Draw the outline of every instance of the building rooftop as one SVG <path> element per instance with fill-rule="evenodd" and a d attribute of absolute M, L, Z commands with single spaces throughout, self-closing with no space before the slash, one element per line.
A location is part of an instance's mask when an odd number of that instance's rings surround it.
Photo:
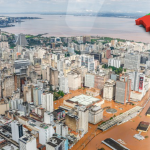
<path fill-rule="evenodd" d="M 51 147 L 55 147 L 61 144 L 63 140 L 60 139 L 56 137 L 52 137 L 52 139 L 51 137 L 49 142 L 47 142 L 47 144 L 53 146 Z"/>
<path fill-rule="evenodd" d="M 140 122 L 137 128 L 138 131 L 147 132 L 148 129 L 150 124 L 149 122 L 142 122 L 144 121 Z"/>
<path fill-rule="evenodd" d="M 119 143 L 113 139 L 112 138 L 108 138 L 103 141 L 101 142 L 111 148 L 113 150 L 130 150 L 123 145 Z"/>
<path fill-rule="evenodd" d="M 31 135 L 25 135 L 19 139 L 21 141 L 25 143 L 27 143 L 33 140 L 35 138 Z"/>
<path fill-rule="evenodd" d="M 81 95 L 73 97 L 74 98 L 68 99 L 72 102 L 77 103 L 81 105 L 88 106 L 96 102 L 100 101 L 100 99 L 92 97 L 93 96 L 89 96 L 81 94 Z"/>

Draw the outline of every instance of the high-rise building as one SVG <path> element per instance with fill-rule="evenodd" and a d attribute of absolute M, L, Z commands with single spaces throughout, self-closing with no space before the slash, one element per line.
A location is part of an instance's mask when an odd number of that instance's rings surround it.
<path fill-rule="evenodd" d="M 22 34 L 20 34 L 16 36 L 15 37 L 16 42 L 15 43 L 17 46 L 17 52 L 21 53 L 23 48 L 23 47 L 28 45 L 28 43 L 24 34 L 20 33 Z"/>
<path fill-rule="evenodd" d="M 103 93 L 103 98 L 104 100 L 108 100 L 109 101 L 114 100 L 115 96 L 115 86 L 116 88 L 115 81 L 110 79 L 106 81 L 104 86 Z"/>
<path fill-rule="evenodd" d="M 11 76 L 5 76 L 3 79 L 2 83 L 3 91 L 2 89 L 3 93 L 3 97 L 7 97 L 12 96 L 12 92 L 13 93 L 15 89 L 14 82 L 14 76 L 13 75 Z"/>
<path fill-rule="evenodd" d="M 38 100 L 38 87 L 34 87 L 33 90 L 33 101 L 35 106 L 38 106 L 39 105 Z"/>
<path fill-rule="evenodd" d="M 6 36 L 7 35 L 2 35 L 1 33 L 1 29 L 0 31 L 0 48 L 5 49 L 6 49 L 10 46 L 8 44 L 8 40 Z"/>
<path fill-rule="evenodd" d="M 53 103 L 53 94 L 49 93 L 45 93 L 41 94 L 41 96 L 42 108 L 45 108 L 47 110 L 45 111 L 53 112 L 54 108 Z"/>
<path fill-rule="evenodd" d="M 64 63 L 63 59 L 61 59 L 57 61 L 57 68 L 59 72 L 63 72 L 63 63 Z"/>
<path fill-rule="evenodd" d="M 30 85 L 26 85 L 25 87 L 24 85 L 24 92 L 23 90 L 24 94 L 24 101 L 29 103 L 32 102 L 31 91 L 31 86 Z"/>
<path fill-rule="evenodd" d="M 116 81 L 116 89 L 115 98 L 115 102 L 121 103 L 124 104 L 129 101 L 130 101 L 131 87 L 131 81 L 132 80 L 128 79 L 128 77 L 122 77 L 121 81 Z"/>
<path fill-rule="evenodd" d="M 92 53 L 89 55 L 94 55 L 94 59 L 99 61 L 100 64 L 102 61 L 102 54 L 100 53 Z"/>
<path fill-rule="evenodd" d="M 52 124 L 53 126 L 54 121 L 54 117 L 53 113 L 48 112 L 50 111 L 45 111 L 47 112 L 44 112 L 44 123 L 48 124 Z"/>
<path fill-rule="evenodd" d="M 109 60 L 108 58 L 108 66 L 117 67 L 115 68 L 120 68 L 121 64 L 121 61 L 117 58 L 118 59 L 114 58 L 110 58 Z"/>
<path fill-rule="evenodd" d="M 19 105 L 23 103 L 23 99 L 16 99 L 11 101 L 10 100 L 10 104 L 11 110 L 14 110 L 19 109 Z"/>
<path fill-rule="evenodd" d="M 74 53 L 74 49 L 73 45 L 70 45 L 68 48 L 68 52 L 73 55 L 75 52 Z"/>
<path fill-rule="evenodd" d="M 68 80 L 68 78 L 63 76 L 60 76 L 59 81 L 59 90 L 64 92 L 65 93 L 69 93 Z"/>
<path fill-rule="evenodd" d="M 87 73 L 85 76 L 85 86 L 90 88 L 94 88 L 95 75 L 90 73 Z"/>
<path fill-rule="evenodd" d="M 108 59 L 111 57 L 111 50 L 106 50 L 106 53 L 105 58 Z"/>
<path fill-rule="evenodd" d="M 108 78 L 108 76 L 103 73 L 101 74 L 96 74 L 94 80 L 94 88 L 101 89 L 103 89 L 104 85 Z"/>
<path fill-rule="evenodd" d="M 130 80 L 131 78 L 131 90 L 135 91 L 142 92 L 144 88 L 144 84 L 145 76 L 143 73 L 137 72 L 130 72 L 129 74 L 128 72 L 129 78 Z"/>
<path fill-rule="evenodd" d="M 47 145 L 46 144 L 53 135 L 55 132 L 55 131 L 51 125 L 49 126 L 45 124 L 41 124 L 39 128 L 38 126 L 39 130 L 39 143 L 43 145 Z"/>
<path fill-rule="evenodd" d="M 19 60 L 14 61 L 14 67 L 15 71 L 14 69 L 15 74 L 20 75 L 26 75 L 27 73 L 28 66 L 30 65 L 30 61 L 28 60 L 21 59 Z"/>
<path fill-rule="evenodd" d="M 83 132 L 85 135 L 88 131 L 88 115 L 89 111 L 86 107 L 82 106 L 80 106 L 79 109 L 79 129 L 84 131 Z"/>
<path fill-rule="evenodd" d="M 58 70 L 54 68 L 51 67 L 50 70 L 50 83 L 54 88 L 55 89 L 58 85 Z"/>
<path fill-rule="evenodd" d="M 74 131 L 79 132 L 80 132 L 81 130 L 82 134 L 86 134 L 88 131 L 88 116 L 89 110 L 84 106 L 77 106 L 76 105 L 75 110 L 70 111 L 66 114 L 65 119 L 65 123 L 70 129 Z"/>
<path fill-rule="evenodd" d="M 36 139 L 34 136 L 30 135 L 26 135 L 22 137 L 19 139 L 19 144 L 20 150 L 37 150 L 37 146 Z"/>
<path fill-rule="evenodd" d="M 12 135 L 12 139 L 18 143 L 19 141 L 19 137 L 20 139 L 23 135 L 23 128 L 22 124 L 19 124 L 19 122 L 15 120 L 16 121 L 12 121 L 11 124 Z"/>
<path fill-rule="evenodd" d="M 81 74 L 80 73 L 75 71 L 72 71 L 67 74 L 68 78 L 68 86 L 70 90 L 76 90 L 81 87 Z"/>
<path fill-rule="evenodd" d="M 141 60 L 140 63 L 142 64 L 146 64 L 146 63 L 148 60 L 148 56 L 141 56 Z"/>
<path fill-rule="evenodd" d="M 63 136 L 61 137 L 66 137 L 68 134 L 68 126 L 67 126 L 62 123 L 57 123 L 56 126 L 56 134 Z"/>
<path fill-rule="evenodd" d="M 95 69 L 94 55 L 90 56 L 92 55 L 81 55 L 81 66 L 86 66 L 84 67 L 88 68 L 88 71 L 94 71 Z"/>
<path fill-rule="evenodd" d="M 103 120 L 103 109 L 99 106 L 93 106 L 89 108 L 89 112 L 88 119 L 89 123 L 96 124 Z"/>
<path fill-rule="evenodd" d="M 124 64 L 124 68 L 131 70 L 135 70 L 139 69 L 140 65 L 141 56 L 138 54 L 134 54 L 130 53 L 132 54 L 125 54 Z"/>

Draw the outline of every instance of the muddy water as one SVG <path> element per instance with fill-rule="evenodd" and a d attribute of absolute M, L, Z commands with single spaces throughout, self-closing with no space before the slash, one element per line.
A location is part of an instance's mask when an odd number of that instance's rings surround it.
<path fill-rule="evenodd" d="M 15 22 L 15 27 L 6 28 L 2 28 L 2 30 L 8 32 L 16 34 L 22 33 L 27 34 L 32 34 L 34 35 L 48 33 L 46 36 L 63 36 L 61 37 L 70 36 L 78 36 L 89 35 L 93 35 L 98 36 L 96 35 L 102 36 L 132 40 L 145 42 L 149 42 L 150 34 L 149 32 L 146 33 L 144 28 L 135 25 L 135 19 L 120 18 L 106 17 L 96 17 L 96 18 L 92 24 L 90 23 L 94 20 L 92 16 L 68 16 L 50 15 L 29 14 L 7 14 L 7 16 L 18 17 L 22 17 L 26 16 L 33 17 L 39 17 L 43 19 L 27 20 L 24 21 L 26 22 L 16 23 Z"/>
<path fill-rule="evenodd" d="M 131 150 L 150 150 L 150 134 L 150 130 L 146 133 L 141 133 L 141 135 L 145 136 L 149 136 L 149 138 L 146 139 L 142 141 L 139 141 L 133 137 L 134 135 L 138 133 L 138 131 L 136 131 L 136 129 L 139 123 L 142 121 L 150 122 L 150 117 L 145 116 L 145 114 L 150 105 L 150 100 L 142 112 L 135 118 L 125 123 L 118 126 L 115 126 L 107 131 L 103 132 L 99 131 L 101 130 L 96 130 L 99 123 L 96 125 L 89 124 L 89 132 L 79 141 L 76 144 L 71 150 L 80 150 L 84 148 L 84 150 L 96 150 L 99 148 L 105 148 L 105 150 L 110 150 L 108 147 L 101 143 L 101 141 L 105 140 L 107 138 L 112 138 L 116 140 L 120 139 L 124 141 L 126 143 L 125 146 Z M 116 109 L 118 111 L 114 114 L 110 114 L 106 112 L 106 109 L 104 112 L 104 120 L 108 120 L 111 117 L 115 115 L 119 115 L 119 114 L 124 112 L 136 106 L 136 105 L 141 106 L 143 106 L 149 97 L 150 93 L 150 92 L 148 92 L 141 102 L 135 103 L 135 106 L 128 105 L 124 105 L 113 102 L 114 101 L 110 102 L 105 101 L 105 102 L 102 106 L 103 108 L 109 106 L 112 108 Z M 68 99 L 81 94 L 85 94 L 85 90 L 80 90 L 82 89 L 75 91 L 71 91 L 71 94 L 68 94 L 64 96 L 64 98 L 54 102 L 54 107 L 55 109 L 62 105 L 64 100 Z M 101 98 L 100 95 L 98 98 L 102 99 Z"/>
<path fill-rule="evenodd" d="M 145 136 L 149 136 L 149 138 L 146 139 L 142 141 L 139 141 L 133 137 L 134 135 L 138 133 L 138 131 L 136 131 L 136 129 L 139 123 L 142 121 L 150 122 L 150 117 L 145 116 L 145 114 L 150 105 L 150 100 L 147 105 L 140 115 L 139 115 L 131 120 L 121 125 L 117 126 L 114 127 L 105 132 L 101 133 L 94 138 L 84 149 L 85 150 L 97 150 L 97 149 L 102 147 L 106 149 L 107 150 L 109 150 L 110 149 L 100 142 L 107 138 L 112 138 L 116 140 L 120 139 L 124 141 L 126 143 L 125 146 L 131 150 L 150 150 L 150 135 L 150 131 L 149 131 L 146 133 L 141 133 L 141 135 Z M 149 93 L 147 93 L 147 95 L 143 98 L 142 102 L 136 104 L 142 106 L 145 102 L 147 99 L 149 95 Z M 123 108 L 122 112 L 123 111 L 127 111 L 129 108 L 133 107 L 128 105 L 123 107 L 120 105 L 118 106 Z M 104 116 L 109 117 L 109 115 L 104 112 Z M 118 115 L 121 111 L 121 110 L 117 112 Z M 113 108 L 115 105 L 116 104 L 112 104 Z M 75 147 L 72 149 L 74 150 L 77 148 Z M 107 105 L 106 103 L 105 105 Z M 117 108 L 116 106 L 115 108 Z"/>

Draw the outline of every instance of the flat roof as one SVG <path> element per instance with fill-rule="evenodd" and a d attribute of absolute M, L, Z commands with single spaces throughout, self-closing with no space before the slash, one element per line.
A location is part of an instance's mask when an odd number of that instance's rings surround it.
<path fill-rule="evenodd" d="M 48 143 L 47 141 L 47 144 L 53 146 L 51 147 L 55 147 L 59 145 L 60 145 L 60 144 L 63 140 L 59 138 L 55 137 L 51 137 L 49 141 Z"/>
<path fill-rule="evenodd" d="M 113 139 L 112 138 L 108 138 L 103 141 L 101 142 L 106 145 L 113 150 L 131 150 L 127 148 Z"/>
<path fill-rule="evenodd" d="M 73 97 L 74 98 L 68 99 L 72 102 L 77 103 L 81 105 L 87 106 L 99 101 L 100 101 L 100 99 L 92 97 L 93 96 L 89 96 L 81 94 L 81 95 Z"/>
<path fill-rule="evenodd" d="M 137 115 L 142 109 L 142 107 L 138 106 L 135 107 L 117 116 L 112 119 L 107 121 L 99 126 L 98 129 L 103 130 L 101 131 L 105 131 L 114 126 L 118 124 L 124 123 L 125 122 L 131 119 Z"/>
<path fill-rule="evenodd" d="M 145 122 L 144 121 L 140 122 L 137 128 L 138 131 L 141 131 L 146 132 L 148 130 L 150 123 L 149 122 Z"/>
<path fill-rule="evenodd" d="M 149 107 L 146 113 L 147 116 L 150 116 L 150 107 Z"/>

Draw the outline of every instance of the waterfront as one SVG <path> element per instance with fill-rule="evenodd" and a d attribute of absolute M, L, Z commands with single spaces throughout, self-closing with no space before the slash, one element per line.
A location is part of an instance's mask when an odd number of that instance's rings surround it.
<path fill-rule="evenodd" d="M 49 33 L 45 36 L 57 36 L 66 37 L 70 36 L 95 35 L 110 37 L 116 38 L 120 38 L 130 40 L 134 40 L 138 42 L 149 42 L 150 44 L 150 33 L 146 32 L 144 28 L 136 26 L 135 23 L 135 19 L 120 18 L 106 17 L 100 17 L 80 16 L 70 16 L 50 15 L 49 15 L 27 14 L 8 14 L 5 16 L 22 17 L 26 17 L 24 16 L 31 17 L 38 17 L 43 19 L 31 20 L 25 20 L 25 22 L 18 23 L 14 23 L 15 27 L 3 28 L 1 29 L 4 31 L 9 32 L 14 34 L 18 34 L 20 33 L 37 35 L 38 34 Z"/>

